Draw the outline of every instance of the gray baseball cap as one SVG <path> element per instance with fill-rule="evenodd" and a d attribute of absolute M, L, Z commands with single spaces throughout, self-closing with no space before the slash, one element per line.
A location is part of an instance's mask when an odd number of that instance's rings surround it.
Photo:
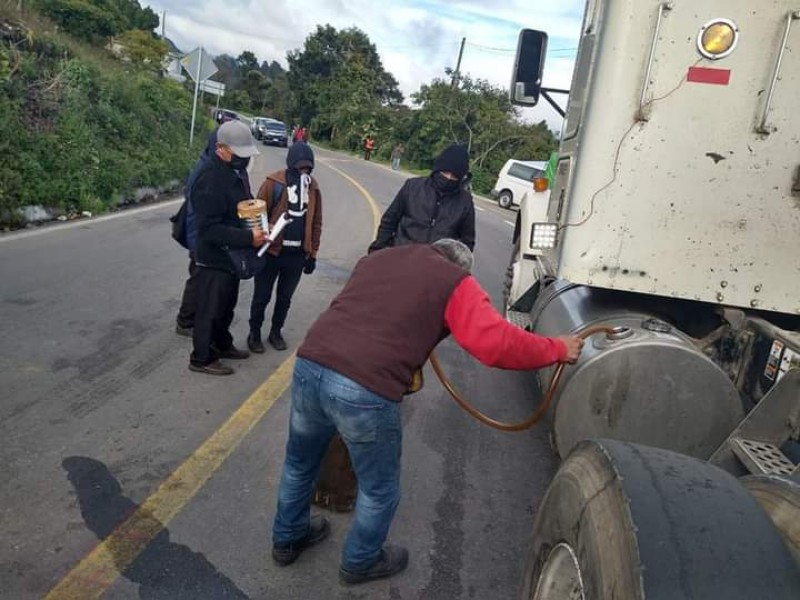
<path fill-rule="evenodd" d="M 226 145 L 232 150 L 235 155 L 242 157 L 250 157 L 260 154 L 254 143 L 253 138 L 249 129 L 245 124 L 238 120 L 232 120 L 224 123 L 219 127 L 217 138 L 218 142 Z"/>

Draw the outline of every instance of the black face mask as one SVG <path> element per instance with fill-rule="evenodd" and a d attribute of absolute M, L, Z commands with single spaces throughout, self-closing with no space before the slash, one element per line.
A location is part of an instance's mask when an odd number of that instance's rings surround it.
<path fill-rule="evenodd" d="M 446 194 L 452 193 L 458 190 L 460 185 L 460 180 L 451 180 L 445 177 L 441 172 L 437 171 L 432 178 L 435 189 L 440 192 Z"/>
<path fill-rule="evenodd" d="M 235 170 L 239 171 L 246 170 L 250 162 L 250 157 L 241 157 L 233 154 L 229 163 L 230 167 Z"/>

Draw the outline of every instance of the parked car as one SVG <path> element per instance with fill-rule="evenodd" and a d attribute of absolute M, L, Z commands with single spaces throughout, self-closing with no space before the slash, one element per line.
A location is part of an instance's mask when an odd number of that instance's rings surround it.
<path fill-rule="evenodd" d="M 254 138 L 258 140 L 262 140 L 265 130 L 266 124 L 269 122 L 275 120 L 265 117 L 256 117 L 251 120 L 251 132 Z"/>
<path fill-rule="evenodd" d="M 533 181 L 546 176 L 547 161 L 524 161 L 513 159 L 509 159 L 500 171 L 496 184 L 491 192 L 491 196 L 497 200 L 500 207 L 508 209 L 515 205 L 519 206 L 523 198 L 526 194 L 534 192 Z"/>
<path fill-rule="evenodd" d="M 286 148 L 288 144 L 288 138 L 286 125 L 283 122 L 274 120 L 270 120 L 265 123 L 265 128 L 261 139 L 265 145 L 278 145 Z"/>

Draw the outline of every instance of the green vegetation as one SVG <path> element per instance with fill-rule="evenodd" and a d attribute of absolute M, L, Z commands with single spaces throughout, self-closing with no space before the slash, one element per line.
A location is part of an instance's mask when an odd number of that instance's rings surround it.
<path fill-rule="evenodd" d="M 298 123 L 309 127 L 312 140 L 334 149 L 360 153 L 366 135 L 372 135 L 376 141 L 375 160 L 388 160 L 396 143 L 404 143 L 403 167 L 413 171 L 428 172 L 435 157 L 449 144 L 460 143 L 469 146 L 472 163 L 473 187 L 478 193 L 488 193 L 505 161 L 511 157 L 530 160 L 546 160 L 558 144 L 544 122 L 529 124 L 521 122 L 517 111 L 509 102 L 506 91 L 479 80 L 447 72 L 445 77 L 426 84 L 412 96 L 413 108 L 405 106 L 395 78 L 384 69 L 376 48 L 365 33 L 355 28 L 339 30 L 326 24 L 319 27 L 305 39 L 303 47 L 287 53 L 288 71 L 284 71 L 277 62 L 260 62 L 252 52 L 245 50 L 235 59 L 226 55 L 214 59 L 220 71 L 214 78 L 226 84 L 229 93 L 224 100 L 226 107 L 252 114 L 278 118 L 290 125 Z"/>
<path fill-rule="evenodd" d="M 170 46 L 152 32 L 159 22 L 157 14 L 133 0 L 0 0 L 0 150 L 6 158 L 0 165 L 0 226 L 20 224 L 20 207 L 41 205 L 57 213 L 100 212 L 129 201 L 143 188 L 178 187 L 201 150 L 206 139 L 198 134 L 193 148 L 187 144 L 191 116 L 192 86 L 163 78 L 160 68 Z M 414 107 L 405 106 L 395 78 L 384 69 L 375 46 L 366 34 L 355 28 L 339 30 L 327 25 L 317 27 L 300 48 L 287 53 L 288 71 L 274 60 L 260 62 L 252 52 L 244 49 L 236 59 L 225 54 L 214 59 L 219 71 L 213 78 L 227 85 L 224 106 L 247 114 L 269 116 L 308 127 L 313 139 L 335 149 L 358 152 L 368 134 L 376 140 L 374 159 L 387 161 L 395 144 L 404 143 L 403 168 L 427 173 L 436 155 L 453 142 L 469 146 L 475 191 L 488 193 L 500 168 L 509 157 L 546 160 L 557 142 L 544 123 L 522 123 L 504 91 L 483 81 L 451 73 L 422 86 L 411 98 Z M 200 119 L 200 127 L 214 126 L 210 119 Z M 208 115 L 207 107 L 200 106 L 197 114 Z"/>
<path fill-rule="evenodd" d="M 138 7 L 138 2 L 111 0 L 92 2 L 65 0 L 36 2 L 52 17 L 71 23 L 69 9 L 85 14 L 99 14 L 86 7 L 102 8 L 103 18 L 81 23 L 81 39 L 106 31 L 100 23 L 109 20 L 121 38 L 132 42 L 121 61 L 100 45 L 85 45 L 57 31 L 50 20 L 28 9 L 19 15 L 16 0 L 0 0 L 0 123 L 0 150 L 5 158 L 0 165 L 0 223 L 6 226 L 20 224 L 19 207 L 36 204 L 64 213 L 84 211 L 100 212 L 132 200 L 135 190 L 147 186 L 159 189 L 182 182 L 205 142 L 201 135 L 194 149 L 187 145 L 191 114 L 191 96 L 180 84 L 160 78 L 160 52 L 166 46 L 149 32 L 120 29 L 137 23 L 151 26 L 145 11 L 124 10 Z"/>

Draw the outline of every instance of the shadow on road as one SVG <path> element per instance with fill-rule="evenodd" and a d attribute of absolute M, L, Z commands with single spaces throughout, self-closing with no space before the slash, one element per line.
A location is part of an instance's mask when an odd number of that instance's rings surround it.
<path fill-rule="evenodd" d="M 249 598 L 230 579 L 220 572 L 201 554 L 190 550 L 187 546 L 171 542 L 169 530 L 161 528 L 160 532 L 134 561 L 126 566 L 123 547 L 112 544 L 110 548 L 123 576 L 132 582 L 139 584 L 139 597 L 148 600 L 161 600 L 211 598 Z M 69 457 L 61 461 L 69 480 L 76 490 L 82 515 L 88 528 L 102 541 L 109 536 L 116 527 L 140 507 L 123 495 L 121 485 L 102 462 L 86 457 Z"/>

